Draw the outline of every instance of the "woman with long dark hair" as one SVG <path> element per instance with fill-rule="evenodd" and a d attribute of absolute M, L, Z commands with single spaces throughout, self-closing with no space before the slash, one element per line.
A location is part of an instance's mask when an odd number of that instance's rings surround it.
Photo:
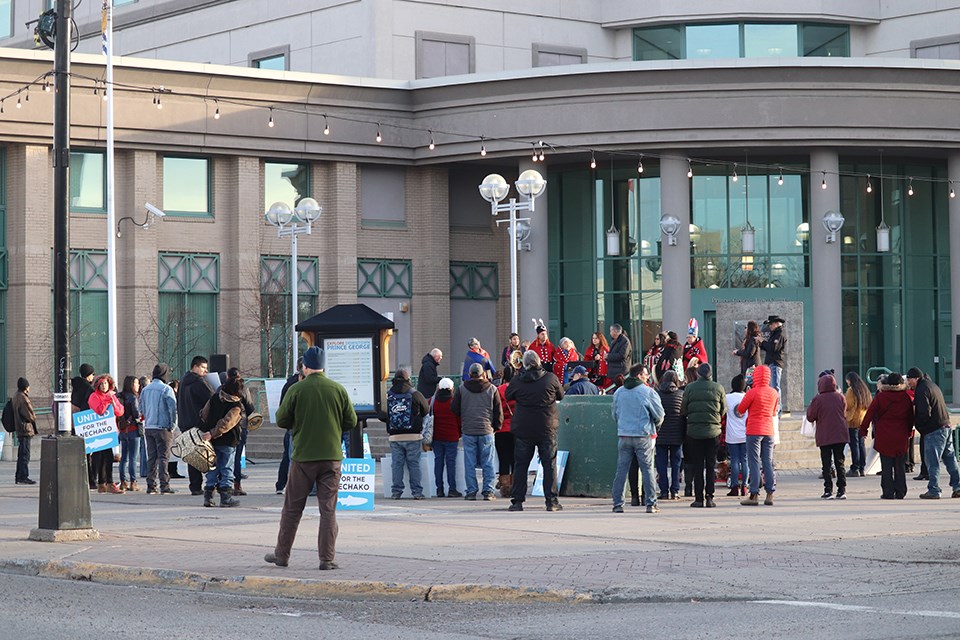
<path fill-rule="evenodd" d="M 584 361 L 591 361 L 595 363 L 594 367 L 590 369 L 588 376 L 589 380 L 599 387 L 601 390 L 609 386 L 610 382 L 607 376 L 608 366 L 606 360 L 606 356 L 609 351 L 609 346 L 603 333 L 601 332 L 594 332 L 591 336 L 590 343 L 584 353 Z"/>
<path fill-rule="evenodd" d="M 761 336 L 759 326 L 757 322 L 752 320 L 748 322 L 744 339 L 739 349 L 733 351 L 732 355 L 740 357 L 740 371 L 741 375 L 745 375 L 746 371 L 751 367 L 759 366 L 762 362 L 759 344 Z"/>
<path fill-rule="evenodd" d="M 135 376 L 129 375 L 124 378 L 123 385 L 119 398 L 124 408 L 124 415 L 118 419 L 120 445 L 121 449 L 120 468 L 121 487 L 127 491 L 141 491 L 137 484 L 137 479 L 136 467 L 140 449 L 141 439 L 140 431 L 143 425 L 143 419 L 139 409 L 140 380 Z"/>
<path fill-rule="evenodd" d="M 866 384 L 856 372 L 848 372 L 845 377 L 847 388 L 845 395 L 846 404 L 845 417 L 848 428 L 851 454 L 851 465 L 847 475 L 864 477 L 865 473 L 865 461 L 866 457 L 864 439 L 860 432 L 860 427 L 864 416 L 873 399 Z"/>

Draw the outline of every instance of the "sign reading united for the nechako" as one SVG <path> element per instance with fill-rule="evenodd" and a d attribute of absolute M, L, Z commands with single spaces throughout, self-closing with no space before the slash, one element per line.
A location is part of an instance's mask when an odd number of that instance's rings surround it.
<path fill-rule="evenodd" d="M 357 459 L 347 458 L 342 461 L 341 468 L 341 477 L 336 510 L 374 510 L 375 461 L 371 459 Z"/>
<path fill-rule="evenodd" d="M 117 425 L 113 407 L 109 406 L 104 414 L 100 415 L 92 410 L 81 411 L 73 414 L 73 423 L 76 434 L 85 439 L 86 454 L 114 447 L 119 445 Z"/>

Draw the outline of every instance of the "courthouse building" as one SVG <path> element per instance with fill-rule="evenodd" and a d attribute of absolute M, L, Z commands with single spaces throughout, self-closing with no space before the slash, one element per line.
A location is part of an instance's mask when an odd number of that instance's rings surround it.
<path fill-rule="evenodd" d="M 652 1 L 302 0 L 115 0 L 116 215 L 143 222 L 148 201 L 167 213 L 146 230 L 122 221 L 117 243 L 120 373 L 146 373 L 161 358 L 182 373 L 193 353 L 227 352 L 248 375 L 281 375 L 289 369 L 290 243 L 263 220 L 270 203 L 313 196 L 324 208 L 311 236 L 299 239 L 299 315 L 305 318 L 336 303 L 363 302 L 395 319 L 393 362 L 416 362 L 435 345 L 447 354 L 440 371 L 458 374 L 469 335 L 497 354 L 510 328 L 510 242 L 476 189 L 488 173 L 501 173 L 511 184 L 524 169 L 535 168 L 548 180 L 519 250 L 520 333 L 532 339 L 531 318 L 544 318 L 554 341 L 569 335 L 582 351 L 592 331 L 618 321 L 641 351 L 662 327 L 683 334 L 694 317 L 723 373 L 733 368 L 730 320 L 785 315 L 795 379 L 792 404 L 812 394 L 818 369 L 869 373 L 920 365 L 950 396 L 960 323 L 960 200 L 953 198 L 960 177 L 960 1 L 796 0 L 787 7 L 759 0 Z M 2 382 L 9 393 L 18 375 L 29 377 L 40 395 L 51 375 L 52 119 L 52 52 L 35 48 L 31 24 L 49 0 L 0 1 L 0 314 Z M 106 367 L 105 65 L 100 50 L 99 2 L 83 2 L 75 14 L 80 36 L 73 62 L 70 238 L 72 359 Z"/>

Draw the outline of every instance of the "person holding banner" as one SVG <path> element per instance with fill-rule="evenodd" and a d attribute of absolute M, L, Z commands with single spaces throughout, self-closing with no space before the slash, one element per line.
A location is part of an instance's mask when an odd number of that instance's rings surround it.
<path fill-rule="evenodd" d="M 118 419 L 124 415 L 124 405 L 116 396 L 116 386 L 112 377 L 108 374 L 101 374 L 94 382 L 94 391 L 88 399 L 90 409 L 99 415 L 103 416 L 112 405 L 114 411 L 114 415 Z M 91 461 L 96 471 L 97 477 L 98 493 L 124 494 L 125 490 L 113 482 L 114 453 L 112 447 L 91 453 Z"/>

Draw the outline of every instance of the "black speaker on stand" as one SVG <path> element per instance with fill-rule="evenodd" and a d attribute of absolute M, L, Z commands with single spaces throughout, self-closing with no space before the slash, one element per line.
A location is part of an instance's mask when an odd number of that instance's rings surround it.
<path fill-rule="evenodd" d="M 226 373 L 230 367 L 230 354 L 210 354 L 208 366 L 210 372 L 219 372 Z"/>

